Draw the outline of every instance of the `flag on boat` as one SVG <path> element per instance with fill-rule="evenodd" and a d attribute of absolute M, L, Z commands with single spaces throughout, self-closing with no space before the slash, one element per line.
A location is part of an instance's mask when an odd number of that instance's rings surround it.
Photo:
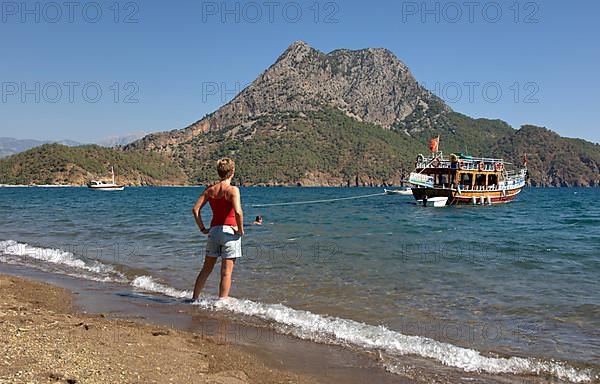
<path fill-rule="evenodd" d="M 439 136 L 436 138 L 431 139 L 429 147 L 431 152 L 438 152 L 439 146 L 439 142 L 440 138 Z"/>

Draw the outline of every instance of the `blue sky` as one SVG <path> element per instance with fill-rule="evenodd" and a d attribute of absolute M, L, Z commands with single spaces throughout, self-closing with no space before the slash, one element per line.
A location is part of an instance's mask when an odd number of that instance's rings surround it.
<path fill-rule="evenodd" d="M 599 22 L 600 2 L 594 1 L 425 1 L 242 1 L 111 1 L 73 2 L 67 7 L 64 2 L 1 2 L 0 25 L 2 55 L 0 61 L 1 98 L 0 103 L 0 136 L 42 139 L 70 139 L 89 143 L 110 136 L 142 131 L 149 132 L 182 128 L 218 108 L 263 71 L 294 41 L 301 40 L 324 52 L 340 48 L 386 47 L 410 67 L 417 80 L 446 100 L 454 110 L 473 116 L 504 119 L 515 127 L 528 123 L 545 126 L 564 135 L 600 142 L 598 115 L 600 80 Z"/>

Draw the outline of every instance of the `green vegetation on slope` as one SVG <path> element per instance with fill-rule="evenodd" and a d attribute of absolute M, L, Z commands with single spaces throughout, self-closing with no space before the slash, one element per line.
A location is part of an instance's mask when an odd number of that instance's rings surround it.
<path fill-rule="evenodd" d="M 419 107 L 401 123 L 396 125 L 396 129 L 406 131 L 421 143 L 426 144 L 430 139 L 439 135 L 441 139 L 441 148 L 446 154 L 460 152 L 484 156 L 493 156 L 489 152 L 491 146 L 502 138 L 515 134 L 516 130 L 502 120 L 477 119 L 455 112 L 441 113 L 441 107 L 434 104 L 426 111 Z"/>
<path fill-rule="evenodd" d="M 528 165 L 533 185 L 544 186 L 600 186 L 600 146 L 583 140 L 562 138 L 557 134 L 547 129 L 529 125 L 525 125 L 513 135 L 505 137 L 492 146 L 491 150 L 517 164 L 521 164 L 523 155 L 527 154 L 529 163 Z"/>
<path fill-rule="evenodd" d="M 524 154 L 528 154 L 531 185 L 542 186 L 593 186 L 600 185 L 600 146 L 583 140 L 564 138 L 548 129 L 527 125 L 517 131 L 501 120 L 476 119 L 457 113 L 439 114 L 435 107 L 427 110 L 418 109 L 401 124 L 394 128 L 405 130 L 413 137 L 425 145 L 432 137 L 441 136 L 440 147 L 445 154 L 461 152 L 479 156 L 501 157 L 517 166 L 522 166 Z"/>
<path fill-rule="evenodd" d="M 118 182 L 135 185 L 154 184 L 174 184 L 185 183 L 187 179 L 179 167 L 170 160 L 154 153 L 134 151 L 125 152 L 93 145 L 87 145 L 76 147 L 69 147 L 58 144 L 46 144 L 0 160 L 0 184 L 70 184 L 83 185 L 92 179 L 106 179 L 110 177 L 110 166 L 114 166 Z"/>
<path fill-rule="evenodd" d="M 214 163 L 219 157 L 228 156 L 235 158 L 238 164 L 237 181 L 245 184 L 358 185 L 375 185 L 396 184 L 411 171 L 417 153 L 427 153 L 429 139 L 441 135 L 441 148 L 445 154 L 464 152 L 478 156 L 502 157 L 521 167 L 523 155 L 528 154 L 532 185 L 599 185 L 600 146 L 576 139 L 565 139 L 548 130 L 529 126 L 516 130 L 501 120 L 476 119 L 454 112 L 440 114 L 434 107 L 417 115 L 412 123 L 387 130 L 373 124 L 360 122 L 333 108 L 315 112 L 283 112 L 263 116 L 247 124 L 201 134 L 186 143 L 175 146 L 170 156 L 179 164 L 189 177 L 191 182 L 204 184 L 215 181 Z M 419 127 L 417 123 L 427 113 L 433 123 L 427 128 Z"/>
<path fill-rule="evenodd" d="M 501 120 L 473 119 L 457 113 L 438 114 L 432 110 L 436 118 L 433 126 L 423 129 L 414 124 L 387 130 L 373 124 L 360 122 L 335 109 L 325 109 L 317 112 L 282 112 L 263 116 L 241 126 L 236 126 L 195 136 L 191 141 L 175 146 L 167 158 L 155 152 L 135 150 L 122 151 L 91 145 L 71 147 L 56 144 L 46 145 L 0 160 L 0 184 L 85 184 L 91 179 L 107 179 L 110 175 L 110 166 L 114 165 L 118 182 L 135 185 L 154 185 L 194 183 L 205 184 L 216 181 L 214 166 L 217 159 L 226 156 L 234 157 L 238 165 L 237 181 L 244 184 L 289 185 L 323 185 L 340 186 L 396 184 L 411 171 L 417 153 L 427 153 L 429 139 L 441 135 L 441 148 L 446 155 L 455 152 L 467 152 L 472 155 L 502 157 L 520 167 L 524 153 L 528 155 L 532 185 L 544 186 L 571 186 L 600 185 L 600 146 L 578 139 L 566 139 L 544 128 L 525 126 L 517 131 Z"/>
<path fill-rule="evenodd" d="M 199 136 L 175 156 L 182 162 L 182 167 L 194 182 L 205 183 L 214 180 L 214 161 L 223 156 L 233 156 L 238 164 L 238 177 L 243 183 L 260 184 L 291 184 L 360 185 L 398 183 L 402 174 L 411 168 L 413 158 L 422 145 L 405 134 L 387 130 L 373 124 L 359 122 L 336 110 L 327 110 L 303 114 L 290 112 L 266 116 L 256 120 L 252 126 L 243 129 L 235 128 Z M 195 156 L 190 156 L 185 151 L 193 152 Z"/>

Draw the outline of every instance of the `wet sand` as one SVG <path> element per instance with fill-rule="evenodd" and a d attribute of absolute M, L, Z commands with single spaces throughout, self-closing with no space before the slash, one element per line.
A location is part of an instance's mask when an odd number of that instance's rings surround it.
<path fill-rule="evenodd" d="M 312 378 L 270 368 L 254 356 L 232 345 L 227 345 L 212 337 L 180 331 L 167 327 L 148 324 L 139 321 L 110 319 L 101 314 L 93 315 L 76 312 L 72 304 L 72 294 L 67 290 L 43 283 L 0 274 L 0 289 L 2 296 L 0 303 L 0 383 L 155 383 L 178 382 L 235 384 L 250 383 L 315 383 Z"/>

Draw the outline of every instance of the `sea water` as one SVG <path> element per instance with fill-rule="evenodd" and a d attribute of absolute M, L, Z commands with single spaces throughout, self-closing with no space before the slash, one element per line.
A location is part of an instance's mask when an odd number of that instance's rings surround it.
<path fill-rule="evenodd" d="M 231 300 L 217 302 L 214 298 L 218 289 L 218 271 L 213 274 L 197 307 L 203 310 L 255 319 L 286 333 L 308 340 L 373 351 L 385 356 L 385 368 L 393 372 L 401 366 L 401 356 L 419 356 L 458 370 L 496 374 L 537 375 L 574 382 L 598 381 L 600 350 L 600 189 L 525 189 L 516 201 L 502 206 L 427 208 L 416 206 L 411 197 L 383 195 L 319 203 L 260 207 L 264 204 L 291 203 L 377 194 L 382 190 L 365 188 L 241 188 L 247 227 L 243 243 L 243 258 L 236 263 Z M 198 188 L 127 188 L 121 192 L 101 192 L 78 188 L 0 188 L 0 263 L 16 264 L 107 284 L 123 284 L 137 290 L 180 299 L 190 298 L 196 273 L 202 266 L 206 238 L 197 228 L 190 211 L 202 190 Z M 262 226 L 249 225 L 258 214 L 265 218 Z M 208 207 L 203 212 L 206 224 L 211 219 Z"/>

